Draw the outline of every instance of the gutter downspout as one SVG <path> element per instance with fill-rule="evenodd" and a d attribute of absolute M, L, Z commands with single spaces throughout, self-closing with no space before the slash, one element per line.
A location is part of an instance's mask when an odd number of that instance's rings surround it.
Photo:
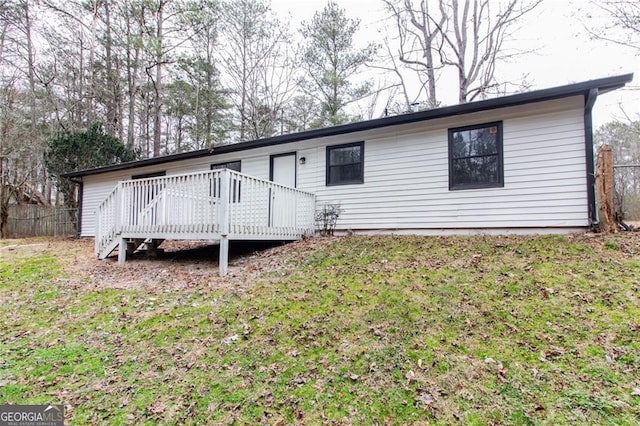
<path fill-rule="evenodd" d="M 589 226 L 592 227 L 598 225 L 598 220 L 596 207 L 595 190 L 594 148 L 593 137 L 592 109 L 598 96 L 598 88 L 592 88 L 585 95 L 584 120 L 585 144 L 586 174 L 587 191 L 588 213 Z"/>

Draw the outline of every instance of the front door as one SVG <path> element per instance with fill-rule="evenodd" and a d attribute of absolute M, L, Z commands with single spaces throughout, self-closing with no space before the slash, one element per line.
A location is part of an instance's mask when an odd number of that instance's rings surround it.
<path fill-rule="evenodd" d="M 292 211 L 295 212 L 295 205 L 291 205 L 291 193 L 285 189 L 277 187 L 270 189 L 269 212 L 269 226 L 284 227 L 291 221 L 291 217 Z M 270 159 L 270 181 L 286 186 L 296 188 L 296 152 L 283 154 L 272 155 Z"/>
<path fill-rule="evenodd" d="M 291 153 L 281 154 L 271 156 L 270 173 L 270 180 L 276 183 L 291 187 L 296 187 L 296 152 Z"/>

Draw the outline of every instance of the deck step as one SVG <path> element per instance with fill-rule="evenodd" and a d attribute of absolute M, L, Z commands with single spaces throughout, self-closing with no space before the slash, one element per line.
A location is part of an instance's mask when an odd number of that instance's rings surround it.
<path fill-rule="evenodd" d="M 153 239 L 149 238 L 145 239 L 141 238 L 136 238 L 134 239 L 127 239 L 126 244 L 127 255 L 130 255 L 137 251 L 147 252 L 148 255 L 152 256 L 156 256 L 164 250 L 157 248 L 165 239 Z M 119 247 L 120 239 L 119 234 L 115 238 L 102 248 L 97 257 L 102 260 L 108 257 L 113 251 Z"/>
<path fill-rule="evenodd" d="M 102 260 L 106 258 L 119 246 L 120 238 L 116 237 L 107 244 L 102 248 L 98 255 L 98 258 Z"/>

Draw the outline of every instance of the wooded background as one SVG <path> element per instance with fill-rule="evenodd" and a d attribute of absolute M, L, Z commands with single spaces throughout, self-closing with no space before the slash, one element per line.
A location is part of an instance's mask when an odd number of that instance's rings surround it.
<path fill-rule="evenodd" d="M 528 89 L 526 79 L 501 81 L 496 70 L 514 57 L 523 62 L 531 52 L 517 47 L 521 18 L 536 11 L 542 0 L 379 0 L 386 12 L 387 33 L 364 45 L 355 45 L 355 36 L 361 30 L 358 18 L 348 16 L 338 3 L 330 2 L 296 29 L 271 9 L 269 0 L 0 0 L 0 229 L 4 234 L 9 204 L 64 204 L 75 208 L 73 185 L 59 178 L 60 172 L 268 137 L 286 133 L 442 106 L 443 76 L 455 81 L 460 103 Z M 620 44 L 640 52 L 639 7 L 636 1 L 599 1 L 594 3 L 609 19 L 605 26 L 589 27 L 587 16 L 584 23 L 593 38 Z M 613 146 L 615 163 L 640 163 L 638 117 L 631 117 L 625 122 L 610 123 L 597 132 L 597 141 Z M 616 184 L 627 198 L 638 197 L 638 170 L 620 171 Z"/>

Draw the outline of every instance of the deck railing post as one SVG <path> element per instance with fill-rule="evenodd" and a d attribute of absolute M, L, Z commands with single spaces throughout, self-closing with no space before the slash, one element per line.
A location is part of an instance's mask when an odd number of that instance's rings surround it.
<path fill-rule="evenodd" d="M 96 256 L 98 256 L 100 252 L 103 239 L 102 218 L 103 212 L 102 205 L 97 208 L 96 229 L 96 234 L 94 244 L 94 251 Z"/>
<path fill-rule="evenodd" d="M 119 181 L 117 188 L 117 195 L 115 201 L 115 207 L 114 212 L 115 216 L 114 221 L 114 236 L 116 236 L 120 238 L 119 246 L 118 259 L 118 264 L 124 264 L 126 259 L 126 243 L 125 239 L 120 237 L 122 230 L 123 214 L 125 205 L 124 200 L 124 190 L 123 183 Z"/>
<path fill-rule="evenodd" d="M 116 234 L 121 233 L 122 219 L 123 210 L 124 202 L 124 194 L 122 182 L 119 182 L 117 186 L 117 195 L 115 200 L 114 219 L 114 230 Z"/>
<path fill-rule="evenodd" d="M 230 185 L 231 175 L 230 171 L 226 169 L 222 169 L 220 172 L 220 198 L 221 218 L 220 229 L 221 235 L 219 261 L 219 272 L 220 276 L 226 276 L 228 269 L 228 256 L 229 242 L 228 238 L 230 226 Z"/>

